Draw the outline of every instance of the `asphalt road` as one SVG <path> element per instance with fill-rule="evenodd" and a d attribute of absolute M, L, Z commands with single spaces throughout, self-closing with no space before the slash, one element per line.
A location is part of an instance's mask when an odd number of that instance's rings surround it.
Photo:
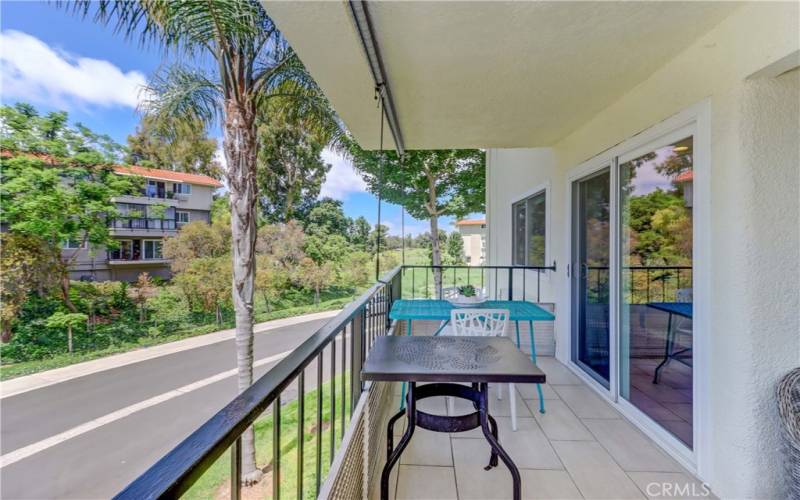
<path fill-rule="evenodd" d="M 229 376 L 185 392 L 154 404 L 150 399 L 235 368 L 235 346 L 232 339 L 85 376 L 5 398 L 0 403 L 0 453 L 4 456 L 26 448 L 38 451 L 0 469 L 0 497 L 5 500 L 20 499 L 69 498 L 91 499 L 111 497 L 177 444 L 228 402 L 236 393 L 236 376 Z M 255 361 L 292 350 L 329 320 L 322 319 L 255 334 Z M 90 422 L 92 429 L 56 443 L 44 441 Z M 132 413 L 105 424 L 95 419 L 126 409 Z M 313 388 L 316 378 L 316 364 L 307 368 L 307 390 Z M 279 360 L 256 367 L 256 376 L 260 376 Z M 294 397 L 290 390 L 284 397 L 284 402 Z M 150 400 L 141 408 L 132 406 Z M 326 366 L 330 355 L 323 357 Z"/>

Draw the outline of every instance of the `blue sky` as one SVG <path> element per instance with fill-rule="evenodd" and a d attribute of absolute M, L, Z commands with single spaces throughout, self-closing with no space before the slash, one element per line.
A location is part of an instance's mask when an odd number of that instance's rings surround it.
<path fill-rule="evenodd" d="M 139 119 L 136 109 L 138 90 L 157 70 L 168 62 L 166 55 L 156 47 L 144 47 L 117 34 L 113 30 L 79 18 L 70 12 L 46 2 L 0 1 L 0 27 L 2 31 L 0 42 L 0 61 L 2 72 L 2 91 L 0 99 L 4 105 L 23 100 L 35 104 L 40 111 L 67 110 L 71 120 L 81 122 L 96 132 L 108 134 L 118 142 L 125 143 L 127 135 L 134 131 Z M 323 157 L 333 166 L 321 194 L 342 200 L 346 214 L 354 218 L 363 214 L 372 224 L 376 222 L 377 202 L 374 196 L 366 192 L 364 183 L 345 159 L 327 150 Z M 392 234 L 399 234 L 401 225 L 401 207 L 383 203 L 382 222 L 388 225 Z M 406 216 L 406 234 L 418 234 L 428 230 L 429 223 Z M 439 226 L 452 231 L 452 218 L 441 218 Z M 219 130 L 212 130 L 210 135 L 219 137 Z"/>

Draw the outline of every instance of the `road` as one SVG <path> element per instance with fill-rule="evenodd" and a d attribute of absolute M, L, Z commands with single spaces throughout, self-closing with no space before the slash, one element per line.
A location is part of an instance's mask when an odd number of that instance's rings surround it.
<path fill-rule="evenodd" d="M 0 473 L 0 495 L 4 500 L 21 499 L 68 498 L 94 499 L 112 496 L 150 466 L 228 402 L 236 393 L 235 373 L 225 373 L 235 369 L 235 346 L 232 339 L 118 367 L 3 398 L 0 402 L 0 452 L 2 459 Z M 321 319 L 257 333 L 255 341 L 256 377 L 261 375 L 329 320 Z M 316 379 L 316 365 L 312 363 L 307 372 L 307 391 Z"/>

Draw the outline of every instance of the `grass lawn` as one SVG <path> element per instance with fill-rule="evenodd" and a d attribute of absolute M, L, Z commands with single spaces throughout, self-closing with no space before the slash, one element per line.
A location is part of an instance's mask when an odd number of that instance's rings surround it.
<path fill-rule="evenodd" d="M 82 352 L 66 353 L 43 359 L 0 365 L 0 380 L 7 380 L 17 377 L 100 358 L 111 355 L 179 340 L 190 337 L 206 334 L 234 327 L 233 322 L 229 321 L 219 325 L 215 323 L 194 326 L 176 331 L 168 335 L 148 336 L 139 337 L 138 342 L 132 342 L 122 343 L 105 349 Z M 331 298 L 325 295 L 319 305 L 312 304 L 285 308 L 266 312 L 263 302 L 256 297 L 257 304 L 255 318 L 256 322 L 262 322 L 316 312 L 339 309 L 354 299 L 352 294 Z"/>
<path fill-rule="evenodd" d="M 298 426 L 299 422 L 298 399 L 282 404 L 280 419 L 280 498 L 297 500 Z M 242 497 L 272 498 L 273 470 L 273 437 L 274 427 L 273 410 L 271 406 L 255 423 L 257 464 L 265 473 L 259 484 L 251 487 L 251 491 Z M 316 497 L 316 435 L 317 389 L 306 392 L 304 399 L 303 438 L 303 498 L 312 499 Z M 193 499 L 228 498 L 230 490 L 230 451 L 226 451 L 197 481 L 182 498 Z M 322 385 L 322 413 L 321 470 L 320 485 L 328 473 L 331 456 L 330 438 L 331 430 L 330 380 Z M 335 437 L 337 446 L 343 435 L 341 427 L 341 409 L 342 399 L 341 388 L 342 374 L 334 378 L 336 393 Z M 344 374 L 346 388 L 345 399 L 346 425 L 349 425 L 350 398 L 349 373 Z"/>

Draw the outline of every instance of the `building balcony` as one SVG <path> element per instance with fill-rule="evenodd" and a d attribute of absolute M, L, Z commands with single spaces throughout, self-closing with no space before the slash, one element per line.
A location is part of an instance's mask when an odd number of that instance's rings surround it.
<path fill-rule="evenodd" d="M 147 236 L 170 235 L 176 232 L 180 225 L 175 219 L 147 218 L 138 217 L 119 217 L 109 221 L 109 226 L 113 234 L 118 235 L 129 235 L 133 236 L 138 235 Z"/>
<path fill-rule="evenodd" d="M 178 194 L 172 193 L 171 191 L 162 193 L 154 192 L 140 191 L 139 193 L 135 194 L 122 195 L 114 197 L 114 202 L 151 205 L 158 204 L 169 206 L 176 206 L 187 199 L 188 195 Z"/>
<path fill-rule="evenodd" d="M 122 258 L 110 258 L 108 262 L 109 266 L 130 267 L 162 266 L 168 265 L 171 261 L 168 259 L 162 258 L 142 259 L 144 258 L 136 259 L 132 258 L 128 259 Z"/>

